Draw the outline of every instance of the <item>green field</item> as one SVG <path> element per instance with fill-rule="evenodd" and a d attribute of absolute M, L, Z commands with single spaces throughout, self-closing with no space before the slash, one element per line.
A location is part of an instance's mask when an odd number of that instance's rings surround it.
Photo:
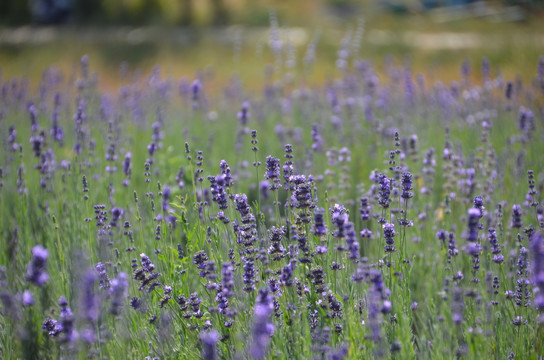
<path fill-rule="evenodd" d="M 397 17 L 384 15 L 364 22 L 299 29 L 273 23 L 269 29 L 239 27 L 185 30 L 160 28 L 124 29 L 22 29 L 0 31 L 0 134 L 0 354 L 3 359 L 345 359 L 376 358 L 405 359 L 539 359 L 544 353 L 544 208 L 541 204 L 544 187 L 544 77 L 543 26 L 537 22 L 496 24 L 472 19 L 438 25 L 427 16 Z"/>

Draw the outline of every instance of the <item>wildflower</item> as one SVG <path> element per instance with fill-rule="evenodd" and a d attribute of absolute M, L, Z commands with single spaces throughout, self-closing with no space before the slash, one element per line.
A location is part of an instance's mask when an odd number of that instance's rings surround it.
<path fill-rule="evenodd" d="M 512 218 L 511 227 L 514 228 L 518 228 L 518 229 L 523 227 L 523 222 L 521 217 L 522 215 L 521 206 L 516 204 L 512 206 Z"/>
<path fill-rule="evenodd" d="M 388 208 L 390 203 L 391 183 L 389 179 L 386 175 L 382 174 L 380 174 L 379 176 L 378 174 L 379 192 L 379 198 L 378 202 L 380 206 L 384 209 Z"/>
<path fill-rule="evenodd" d="M 100 262 L 95 265 L 95 268 L 99 276 L 99 278 L 100 288 L 105 289 L 109 289 L 111 284 L 110 280 L 107 273 L 105 265 Z"/>
<path fill-rule="evenodd" d="M 383 225 L 383 231 L 386 245 L 385 246 L 385 252 L 394 252 L 397 250 L 394 246 L 394 238 L 396 234 L 394 230 L 394 224 L 388 223 L 387 223 Z"/>
<path fill-rule="evenodd" d="M 98 319 L 100 314 L 99 309 L 98 298 L 95 292 L 95 285 L 97 277 L 96 272 L 92 269 L 88 269 L 88 270 L 83 277 L 82 282 L 81 307 L 83 318 L 91 323 L 96 323 Z"/>
<path fill-rule="evenodd" d="M 360 209 L 361 221 L 369 221 L 370 219 L 370 206 L 368 202 L 368 198 L 366 197 L 361 197 L 360 200 Z"/>
<path fill-rule="evenodd" d="M 126 292 L 128 285 L 127 277 L 126 273 L 122 272 L 115 278 L 111 281 L 111 285 L 109 289 L 109 293 L 111 298 L 110 308 L 109 312 L 113 315 L 119 315 L 126 297 Z"/>
<path fill-rule="evenodd" d="M 535 293 L 534 303 L 537 310 L 541 312 L 541 316 L 540 321 L 543 322 L 544 320 L 544 239 L 542 233 L 539 232 L 534 234 L 531 240 L 530 247 L 531 245 L 531 252 L 533 256 L 532 269 L 533 281 Z"/>
<path fill-rule="evenodd" d="M 200 333 L 200 339 L 202 343 L 202 359 L 207 360 L 213 360 L 217 359 L 217 353 L 215 345 L 219 339 L 219 334 L 216 330 L 212 330 L 204 331 Z"/>
<path fill-rule="evenodd" d="M 255 290 L 255 284 L 257 272 L 254 265 L 254 261 L 252 259 L 248 258 L 244 258 L 243 261 L 244 262 L 243 267 L 244 271 L 243 278 L 244 287 L 243 290 L 247 292 L 250 292 Z"/>
<path fill-rule="evenodd" d="M 278 261 L 282 259 L 285 253 L 285 249 L 282 244 L 282 239 L 285 233 L 285 232 L 283 227 L 279 228 L 273 227 L 268 231 L 269 239 L 271 244 L 268 250 L 268 254 L 272 256 L 272 261 Z"/>
<path fill-rule="evenodd" d="M 36 285 L 41 287 L 49 280 L 49 276 L 47 272 L 46 273 L 47 259 L 49 254 L 47 250 L 41 246 L 39 245 L 32 248 L 32 258 L 31 262 L 27 265 L 27 269 L 26 280 Z"/>
<path fill-rule="evenodd" d="M 343 205 L 336 204 L 330 209 L 331 213 L 331 217 L 332 221 L 336 228 L 336 231 L 332 235 L 338 238 L 342 238 L 345 236 L 344 231 L 344 225 L 349 219 L 346 208 Z"/>
<path fill-rule="evenodd" d="M 499 244 L 497 239 L 496 230 L 492 228 L 491 228 L 487 231 L 489 232 L 488 239 L 492 248 L 491 251 L 494 256 L 493 257 L 492 261 L 499 264 L 503 262 L 504 261 L 504 257 L 501 253 L 501 248 Z"/>
<path fill-rule="evenodd" d="M 25 290 L 22 297 L 22 302 L 23 307 L 29 307 L 34 305 L 35 304 L 35 300 L 32 294 L 29 290 Z"/>
<path fill-rule="evenodd" d="M 252 343 L 249 351 L 252 358 L 257 359 L 261 359 L 265 357 L 268 350 L 268 346 L 275 329 L 273 324 L 271 323 L 270 318 L 273 308 L 272 299 L 267 288 L 259 289 L 259 293 L 257 297 L 254 313 L 254 321 Z"/>
<path fill-rule="evenodd" d="M 412 188 L 412 175 L 411 173 L 406 171 L 402 175 L 402 190 L 401 197 L 406 200 L 407 200 L 413 197 L 413 193 L 410 191 L 414 188 Z"/>
<path fill-rule="evenodd" d="M 478 222 L 482 215 L 480 209 L 476 208 L 470 208 L 468 211 L 468 226 L 467 241 L 472 242 L 476 242 L 478 239 L 478 234 L 479 226 Z"/>
<path fill-rule="evenodd" d="M 314 213 L 314 223 L 312 227 L 312 234 L 319 237 L 320 236 L 325 236 L 327 233 L 327 227 L 324 222 L 324 209 L 322 208 L 317 208 Z"/>
<path fill-rule="evenodd" d="M 269 188 L 271 190 L 276 190 L 281 187 L 280 180 L 280 160 L 269 155 L 267 156 L 265 176 L 266 179 L 271 181 Z"/>
<path fill-rule="evenodd" d="M 220 163 L 221 174 L 223 175 L 222 180 L 225 184 L 221 184 L 219 180 L 217 180 L 218 184 L 225 187 L 230 187 L 232 184 L 232 179 L 231 172 L 230 168 L 228 164 L 225 160 L 221 160 Z"/>
<path fill-rule="evenodd" d="M 242 126 L 246 126 L 250 117 L 249 106 L 249 102 L 244 102 L 240 110 L 237 115 L 238 118 Z"/>

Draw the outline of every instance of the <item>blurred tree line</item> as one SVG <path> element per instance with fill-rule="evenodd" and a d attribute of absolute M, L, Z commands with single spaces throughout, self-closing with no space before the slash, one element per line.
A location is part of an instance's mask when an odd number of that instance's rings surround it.
<path fill-rule="evenodd" d="M 229 23 L 229 10 L 223 0 L 0 0 L 0 24 L 9 26 L 33 24 L 62 24 L 66 23 L 83 24 L 155 25 L 166 24 L 184 26 L 190 26 L 198 22 L 207 25 L 219 26 Z"/>
<path fill-rule="evenodd" d="M 286 0 L 0 0 L 0 25 L 11 26 L 34 24 L 81 24 L 130 25 L 137 26 L 141 25 L 202 26 L 222 26 L 233 22 L 251 25 L 267 25 L 269 20 L 268 14 L 270 9 L 278 10 L 283 19 L 301 20 L 300 14 L 311 17 L 317 13 L 333 13 L 342 18 L 354 13 L 356 9 L 366 5 L 377 4 L 387 11 L 395 12 L 399 5 L 419 3 L 421 9 L 436 7 L 467 4 L 477 0 L 317 0 L 313 2 Z M 490 0 L 486 2 L 505 5 L 518 5 L 528 8 L 543 8 L 544 0 Z M 315 9 L 322 7 L 320 11 L 308 12 L 309 7 Z"/>

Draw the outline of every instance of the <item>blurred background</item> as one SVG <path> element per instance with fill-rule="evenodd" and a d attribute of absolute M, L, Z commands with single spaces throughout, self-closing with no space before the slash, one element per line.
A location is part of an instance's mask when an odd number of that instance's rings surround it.
<path fill-rule="evenodd" d="M 90 54 L 92 67 L 108 76 L 100 76 L 103 86 L 115 85 L 120 66 L 148 71 L 157 63 L 170 76 L 188 75 L 197 71 L 209 71 L 224 79 L 243 70 L 241 77 L 250 82 L 266 75 L 264 69 L 271 58 L 269 43 L 271 29 L 275 28 L 289 49 L 293 70 L 300 68 L 310 46 L 314 46 L 316 58 L 312 80 L 321 81 L 331 77 L 342 41 L 360 41 L 359 55 L 378 66 L 385 61 L 410 62 L 416 71 L 433 74 L 441 79 L 458 78 L 460 64 L 465 60 L 479 70 L 483 56 L 488 58 L 494 72 L 509 76 L 533 74 L 540 55 L 544 53 L 544 0 L 516 0 L 488 1 L 454 0 L 329 0 L 305 1 L 283 0 L 0 0 L 0 68 L 5 76 L 19 76 L 38 77 L 45 67 L 52 65 L 62 69 L 71 69 L 83 54 Z"/>

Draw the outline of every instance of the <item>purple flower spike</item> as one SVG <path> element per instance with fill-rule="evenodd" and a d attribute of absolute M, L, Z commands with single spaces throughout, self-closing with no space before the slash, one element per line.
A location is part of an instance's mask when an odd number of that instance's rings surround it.
<path fill-rule="evenodd" d="M 31 262 L 27 266 L 27 271 L 26 280 L 39 286 L 43 286 L 49 280 L 49 276 L 46 271 L 47 260 L 48 256 L 48 251 L 40 245 L 36 245 L 32 250 L 32 254 L 33 256 Z"/>

